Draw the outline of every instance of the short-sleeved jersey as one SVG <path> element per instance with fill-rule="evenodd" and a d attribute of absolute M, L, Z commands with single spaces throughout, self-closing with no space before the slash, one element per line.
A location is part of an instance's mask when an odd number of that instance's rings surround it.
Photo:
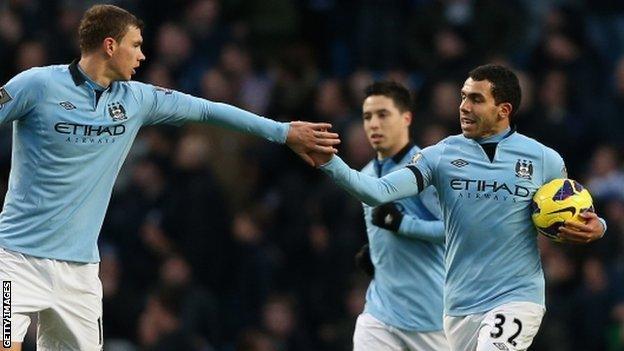
<path fill-rule="evenodd" d="M 444 229 L 441 220 L 441 212 L 435 189 L 431 187 L 417 195 L 396 201 L 397 206 L 404 215 L 399 234 L 393 233 L 372 224 L 372 214 L 373 207 L 363 204 L 365 220 L 371 255 L 375 268 L 375 275 L 369 286 L 366 297 L 365 312 L 369 313 L 382 322 L 401 329 L 422 332 L 442 330 L 444 271 Z M 405 166 L 420 149 L 416 146 L 410 144 L 395 156 L 382 161 L 372 160 L 361 172 L 374 177 L 380 177 Z M 428 241 L 409 235 L 424 226 L 431 226 L 433 231 L 437 231 L 437 237 Z"/>
<path fill-rule="evenodd" d="M 544 277 L 537 245 L 537 234 L 530 218 L 532 197 L 539 187 L 550 180 L 567 176 L 563 160 L 557 152 L 530 138 L 513 131 L 498 142 L 494 157 L 491 161 L 481 145 L 476 141 L 460 135 L 450 137 L 433 146 L 424 149 L 414 157 L 413 164 L 404 169 L 392 173 L 380 179 L 365 177 L 349 168 L 337 156 L 321 168 L 341 185 L 362 200 L 372 204 L 381 203 L 412 195 L 430 185 L 435 186 L 440 200 L 446 232 L 446 248 L 445 313 L 452 316 L 460 316 L 483 312 L 505 303 L 523 301 L 544 305 Z"/>
<path fill-rule="evenodd" d="M 0 247 L 39 257 L 79 262 L 99 262 L 97 240 L 116 177 L 140 127 L 144 125 L 162 123 L 179 124 L 188 121 L 206 122 L 245 132 L 250 132 L 276 142 L 285 142 L 288 125 L 260 117 L 228 105 L 215 103 L 175 91 L 137 82 L 115 81 L 97 97 L 94 83 L 81 73 L 75 61 L 70 65 L 62 65 L 30 69 L 19 74 L 0 89 L 0 123 L 13 122 L 12 164 L 7 195 L 0 218 Z"/>

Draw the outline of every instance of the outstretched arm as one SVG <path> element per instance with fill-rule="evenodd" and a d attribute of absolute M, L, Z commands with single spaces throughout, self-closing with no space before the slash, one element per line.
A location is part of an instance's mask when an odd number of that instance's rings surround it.
<path fill-rule="evenodd" d="M 327 129 L 331 128 L 331 124 L 302 122 L 281 123 L 255 114 L 227 104 L 214 102 L 172 90 L 162 88 L 140 83 L 135 83 L 140 89 L 138 96 L 141 106 L 145 106 L 147 117 L 143 124 L 158 124 L 162 123 L 179 124 L 187 122 L 198 122 L 211 124 L 228 129 L 258 136 L 274 142 L 285 143 L 296 153 L 312 166 L 313 162 L 307 154 L 314 152 L 321 154 L 332 154 L 336 152 L 334 146 L 340 143 L 337 133 L 328 132 Z"/>
<path fill-rule="evenodd" d="M 418 182 L 416 176 L 412 170 L 405 168 L 391 173 L 381 178 L 372 177 L 352 169 L 339 157 L 335 155 L 330 155 L 331 159 L 327 163 L 321 165 L 320 169 L 332 178 L 337 184 L 359 200 L 371 206 L 376 206 L 399 199 L 415 195 L 421 190 L 418 185 L 423 182 Z M 309 155 L 317 165 L 328 157 L 313 153 Z"/>

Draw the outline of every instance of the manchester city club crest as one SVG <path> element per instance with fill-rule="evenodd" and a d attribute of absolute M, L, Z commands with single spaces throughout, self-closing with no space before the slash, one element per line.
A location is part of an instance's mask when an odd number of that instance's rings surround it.
<path fill-rule="evenodd" d="M 114 122 L 126 120 L 127 118 L 125 108 L 119 102 L 115 102 L 107 105 L 109 114 L 112 119 Z"/>
<path fill-rule="evenodd" d="M 518 159 L 518 160 L 515 167 L 516 177 L 529 180 L 532 178 L 533 172 L 533 167 L 532 162 L 533 161 L 529 160 Z"/>

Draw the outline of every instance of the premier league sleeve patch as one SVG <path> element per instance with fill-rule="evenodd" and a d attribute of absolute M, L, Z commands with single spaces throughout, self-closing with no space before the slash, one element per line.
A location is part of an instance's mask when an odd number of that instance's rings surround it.
<path fill-rule="evenodd" d="M 415 154 L 412 158 L 410 162 L 411 165 L 415 165 L 422 157 L 422 153 L 418 152 L 420 153 Z"/>
<path fill-rule="evenodd" d="M 3 86 L 0 89 L 0 110 L 3 106 L 3 105 L 7 103 L 12 100 L 12 98 Z"/>
<path fill-rule="evenodd" d="M 154 90 L 157 92 L 163 93 L 165 95 L 169 95 L 173 94 L 173 90 L 157 86 L 154 86 Z"/>

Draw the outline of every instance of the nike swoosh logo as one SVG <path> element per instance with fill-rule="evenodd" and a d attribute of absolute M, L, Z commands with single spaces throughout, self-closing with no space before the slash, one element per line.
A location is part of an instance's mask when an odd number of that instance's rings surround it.
<path fill-rule="evenodd" d="M 553 211 L 547 214 L 554 214 L 559 213 L 570 212 L 572 216 L 574 216 L 576 212 L 576 211 L 575 207 L 565 207 L 567 208 L 558 209 L 560 210 Z"/>

